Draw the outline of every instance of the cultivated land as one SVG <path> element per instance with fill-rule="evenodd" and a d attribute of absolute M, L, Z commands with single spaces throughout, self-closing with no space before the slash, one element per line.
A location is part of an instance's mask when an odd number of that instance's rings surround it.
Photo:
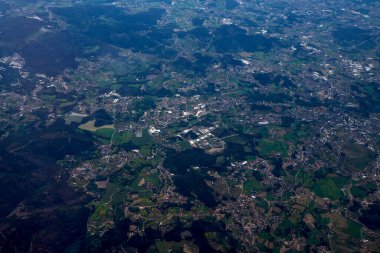
<path fill-rule="evenodd" d="M 102 252 L 380 252 L 380 71 L 380 2 L 367 0 L 316 1 L 306 0 L 241 1 L 229 0 L 132 0 L 126 1 L 0 0 L 0 252 Z"/>

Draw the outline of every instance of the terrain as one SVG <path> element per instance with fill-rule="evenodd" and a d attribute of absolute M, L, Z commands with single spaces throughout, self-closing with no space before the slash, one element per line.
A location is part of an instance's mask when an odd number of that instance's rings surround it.
<path fill-rule="evenodd" d="M 0 0 L 0 252 L 285 252 L 380 252 L 380 6 L 379 1 L 367 0 L 324 1 L 304 0 L 243 1 L 237 0 L 132 0 L 128 1 L 88 0 Z"/>

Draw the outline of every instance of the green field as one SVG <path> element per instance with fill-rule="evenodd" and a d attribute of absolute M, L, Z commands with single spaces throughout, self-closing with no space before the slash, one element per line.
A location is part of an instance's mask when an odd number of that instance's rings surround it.
<path fill-rule="evenodd" d="M 286 157 L 288 153 L 288 146 L 284 143 L 281 141 L 276 141 L 262 140 L 259 145 L 258 148 L 259 153 L 264 157 L 269 157 L 279 154 L 283 157 Z"/>
<path fill-rule="evenodd" d="M 337 200 L 341 197 L 343 196 L 343 192 L 341 190 L 342 187 L 348 183 L 346 178 L 340 176 L 334 175 L 332 176 L 326 176 L 328 177 L 322 179 L 318 179 L 314 186 L 313 185 L 312 189 L 318 196 L 330 198 L 332 200 Z"/>
<path fill-rule="evenodd" d="M 347 220 L 347 226 L 348 226 L 346 231 L 352 238 L 357 239 L 361 239 L 361 225 L 352 221 L 348 219 Z"/>
<path fill-rule="evenodd" d="M 255 179 L 256 178 L 252 178 L 244 182 L 243 189 L 243 193 L 247 195 L 251 194 L 255 191 L 261 191 L 263 188 L 262 184 Z"/>
<path fill-rule="evenodd" d="M 346 160 L 345 163 L 347 168 L 352 169 L 361 170 L 367 167 L 371 161 L 372 162 L 376 158 L 377 154 L 363 146 L 353 143 L 348 143 L 343 146 L 343 151 L 346 156 Z"/>
<path fill-rule="evenodd" d="M 99 137 L 107 139 L 111 139 L 112 136 L 114 132 L 114 129 L 108 128 L 101 128 L 103 129 L 99 129 L 95 131 L 95 135 L 99 136 Z"/>
<path fill-rule="evenodd" d="M 151 145 L 154 144 L 154 140 L 150 134 L 149 134 L 147 129 L 143 129 L 142 132 L 142 136 L 140 137 L 136 137 L 136 134 L 132 132 L 117 132 L 114 137 L 114 144 L 116 145 L 120 145 L 125 143 L 129 143 L 133 144 L 137 146 Z"/>
<path fill-rule="evenodd" d="M 312 129 L 306 124 L 301 124 L 297 123 L 299 124 L 292 124 L 291 128 L 289 129 L 287 129 L 287 133 L 284 136 L 284 141 L 288 142 L 297 143 L 304 143 L 304 142 L 312 137 L 314 133 Z"/>
<path fill-rule="evenodd" d="M 90 218 L 90 220 L 98 222 L 103 221 L 108 215 L 109 209 L 106 205 L 102 204 L 99 204 L 96 208 L 95 212 L 94 212 Z"/>

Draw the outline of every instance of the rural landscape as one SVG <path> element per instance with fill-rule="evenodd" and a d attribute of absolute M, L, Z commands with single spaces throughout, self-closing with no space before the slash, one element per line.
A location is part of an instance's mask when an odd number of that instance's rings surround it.
<path fill-rule="evenodd" d="M 0 0 L 0 253 L 88 253 L 183 252 L 187 253 L 238 252 L 313 252 L 317 253 L 338 252 L 380 252 L 380 2 L 375 0 L 344 0 L 326 1 L 304 0 L 57 0 Z"/>

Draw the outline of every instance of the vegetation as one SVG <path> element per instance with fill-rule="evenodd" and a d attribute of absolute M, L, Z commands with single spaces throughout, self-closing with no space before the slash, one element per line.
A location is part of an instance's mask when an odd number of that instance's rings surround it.
<path fill-rule="evenodd" d="M 266 140 L 262 140 L 259 145 L 258 148 L 259 153 L 264 157 L 269 157 L 274 156 L 277 154 L 281 155 L 282 157 L 286 157 L 288 153 L 288 148 L 286 144 L 280 141 L 274 141 Z"/>
<path fill-rule="evenodd" d="M 337 200 L 341 197 L 343 196 L 343 191 L 342 193 L 341 188 L 347 184 L 348 180 L 345 178 L 340 176 L 334 175 L 328 175 L 327 177 L 322 179 L 318 179 L 312 189 L 318 196 L 323 197 L 327 197 L 331 199 L 332 200 Z"/>

